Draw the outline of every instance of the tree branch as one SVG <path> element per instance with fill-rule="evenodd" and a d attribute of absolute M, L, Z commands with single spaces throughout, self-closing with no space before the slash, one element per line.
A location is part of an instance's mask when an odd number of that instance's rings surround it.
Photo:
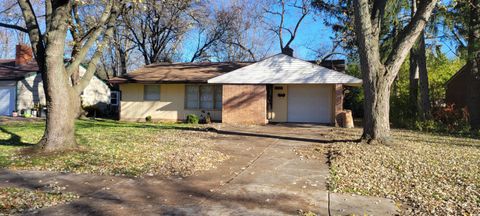
<path fill-rule="evenodd" d="M 26 28 L 16 25 L 9 24 L 5 23 L 0 23 L 0 27 L 1 27 L 17 30 L 23 32 L 28 33 L 28 30 Z"/>
<path fill-rule="evenodd" d="M 299 27 L 302 21 L 306 16 L 309 13 L 303 13 L 299 20 L 298 20 L 292 35 L 290 39 L 285 46 L 285 47 L 289 47 L 289 46 L 293 41 L 295 38 Z"/>
<path fill-rule="evenodd" d="M 404 61 L 412 47 L 424 28 L 438 0 L 427 0 L 421 2 L 415 15 L 405 28 L 400 32 L 395 43 L 392 48 L 392 51 L 388 57 L 385 63 L 386 71 L 385 73 L 387 80 L 388 78 L 391 83 L 397 75 L 389 71 L 398 71 L 398 69 Z"/>
<path fill-rule="evenodd" d="M 45 70 L 45 48 L 43 39 L 37 19 L 35 13 L 31 4 L 29 0 L 18 0 L 18 3 L 21 9 L 27 29 L 32 47 L 33 53 L 42 74 Z"/>
<path fill-rule="evenodd" d="M 110 7 L 111 9 L 110 15 L 108 19 L 107 27 L 104 35 L 103 40 L 97 47 L 93 56 L 88 65 L 87 69 L 85 73 L 74 87 L 73 87 L 77 94 L 81 94 L 81 93 L 86 87 L 90 82 L 95 73 L 97 66 L 98 62 L 102 56 L 104 48 L 113 36 L 116 20 L 118 17 L 118 6 L 114 5 L 116 3 L 112 3 Z"/>
<path fill-rule="evenodd" d="M 78 52 L 77 55 L 72 57 L 73 62 L 71 62 L 71 64 L 67 66 L 66 70 L 69 77 L 75 70 L 77 70 L 81 63 L 85 58 L 88 53 L 89 50 L 97 40 L 100 35 L 103 31 L 105 27 L 104 26 L 111 16 L 111 14 L 113 10 L 112 8 L 114 3 L 114 0 L 110 0 L 108 4 L 106 6 L 97 26 L 94 27 L 95 29 L 92 34 L 88 39 L 86 43 L 83 46 Z"/>
<path fill-rule="evenodd" d="M 373 33 L 375 37 L 379 37 L 382 25 L 382 23 L 385 11 L 387 0 L 375 0 L 373 4 L 371 17 L 372 23 Z"/>

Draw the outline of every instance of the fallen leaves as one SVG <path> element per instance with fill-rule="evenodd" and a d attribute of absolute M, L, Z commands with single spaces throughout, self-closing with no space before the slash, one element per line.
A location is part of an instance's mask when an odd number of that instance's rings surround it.
<path fill-rule="evenodd" d="M 69 152 L 53 155 L 23 155 L 17 153 L 22 146 L 0 146 L 0 166 L 11 169 L 51 171 L 108 175 L 124 176 L 161 175 L 174 175 L 187 176 L 196 172 L 213 168 L 220 162 L 229 157 L 212 149 L 212 138 L 217 135 L 215 133 L 201 132 L 181 124 L 171 124 L 133 123 L 90 121 L 77 121 L 77 140 L 81 146 L 82 151 Z M 0 142 L 11 139 L 11 133 L 15 134 L 25 140 L 33 143 L 41 137 L 44 126 L 40 123 L 19 123 L 14 125 L 1 126 L 10 133 L 0 132 Z"/>
<path fill-rule="evenodd" d="M 336 143 L 323 149 L 330 148 L 330 153 L 334 152 L 335 156 L 331 158 L 331 175 L 329 181 L 330 188 L 336 192 L 352 193 L 361 195 L 378 196 L 389 198 L 404 204 L 402 214 L 471 215 L 480 215 L 480 139 L 460 138 L 401 130 L 393 130 L 394 145 L 371 145 L 359 143 Z M 351 139 L 360 137 L 361 130 L 338 129 L 331 134 L 331 138 Z M 302 154 L 324 154 L 318 150 L 319 146 L 310 147 L 310 153 L 303 152 Z"/>
<path fill-rule="evenodd" d="M 31 190 L 22 188 L 12 187 L 8 187 L 0 188 L 0 214 L 14 214 L 37 209 L 65 203 L 69 202 L 75 199 L 80 198 L 76 194 L 68 192 L 62 192 L 63 189 L 55 186 L 48 187 L 43 189 Z"/>

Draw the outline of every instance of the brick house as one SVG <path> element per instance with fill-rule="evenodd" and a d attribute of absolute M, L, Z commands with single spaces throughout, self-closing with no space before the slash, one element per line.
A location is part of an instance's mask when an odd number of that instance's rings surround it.
<path fill-rule="evenodd" d="M 335 124 L 336 114 L 343 110 L 343 85 L 357 86 L 361 85 L 361 80 L 341 72 L 313 63 L 282 54 L 278 54 L 258 62 L 240 63 L 181 63 L 148 65 L 124 76 L 111 79 L 111 83 L 118 84 L 121 92 L 120 115 L 120 120 L 137 121 L 145 120 L 145 116 L 150 116 L 155 120 L 180 121 L 185 120 L 188 114 L 195 114 L 210 113 L 212 119 L 226 123 L 253 124 L 265 124 L 271 122 L 289 122 Z M 345 68 L 343 67 L 329 67 L 333 68 Z"/>

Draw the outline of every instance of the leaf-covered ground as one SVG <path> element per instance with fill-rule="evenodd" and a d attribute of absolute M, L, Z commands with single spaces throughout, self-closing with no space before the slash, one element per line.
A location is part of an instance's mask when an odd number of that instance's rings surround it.
<path fill-rule="evenodd" d="M 76 124 L 76 134 L 81 150 L 61 153 L 54 155 L 24 154 L 21 150 L 32 146 L 41 138 L 44 128 L 44 122 L 13 122 L 0 125 L 0 167 L 4 168 L 24 170 L 38 170 L 109 175 L 124 175 L 128 176 L 153 175 L 175 175 L 186 176 L 201 170 L 207 170 L 213 168 L 219 163 L 229 157 L 211 148 L 211 139 L 216 134 L 196 131 L 194 127 L 182 124 L 146 123 L 130 123 L 102 120 L 79 120 Z"/>
<path fill-rule="evenodd" d="M 0 188 L 0 215 L 7 214 L 15 214 L 27 211 L 51 206 L 65 203 L 73 200 L 78 198 L 78 195 L 68 192 L 62 192 L 62 188 L 54 187 L 45 188 L 45 190 L 33 190 L 21 188 L 13 187 L 6 187 Z"/>
<path fill-rule="evenodd" d="M 411 215 L 480 215 L 480 139 L 460 138 L 441 135 L 437 135 L 401 130 L 393 130 L 393 140 L 392 145 L 371 145 L 353 142 L 336 143 L 331 145 L 318 145 L 299 151 L 301 155 L 311 158 L 321 157 L 326 155 L 330 157 L 331 168 L 330 187 L 334 192 L 352 193 L 362 195 L 379 196 L 393 199 L 399 203 L 402 214 Z M 329 135 L 331 139 L 353 140 L 360 137 L 361 129 L 336 129 Z"/>

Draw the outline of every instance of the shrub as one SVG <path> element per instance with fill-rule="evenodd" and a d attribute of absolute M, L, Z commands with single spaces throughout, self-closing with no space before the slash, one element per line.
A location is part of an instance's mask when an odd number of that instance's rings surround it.
<path fill-rule="evenodd" d="M 150 115 L 145 118 L 146 122 L 152 122 L 152 117 Z"/>
<path fill-rule="evenodd" d="M 469 130 L 468 117 L 468 112 L 464 109 L 459 109 L 454 107 L 454 105 L 446 105 L 448 106 L 444 107 L 435 108 L 432 113 L 433 117 L 439 122 L 445 126 L 444 130 L 448 132 L 464 132 Z"/>
<path fill-rule="evenodd" d="M 82 115 L 85 115 L 87 117 L 102 117 L 104 115 L 102 110 L 96 106 L 94 105 L 90 105 L 92 106 L 87 106 L 83 107 L 84 114 L 83 112 Z"/>
<path fill-rule="evenodd" d="M 192 124 L 198 124 L 199 122 L 199 117 L 197 115 L 193 114 L 188 114 L 186 120 L 187 123 Z"/>

